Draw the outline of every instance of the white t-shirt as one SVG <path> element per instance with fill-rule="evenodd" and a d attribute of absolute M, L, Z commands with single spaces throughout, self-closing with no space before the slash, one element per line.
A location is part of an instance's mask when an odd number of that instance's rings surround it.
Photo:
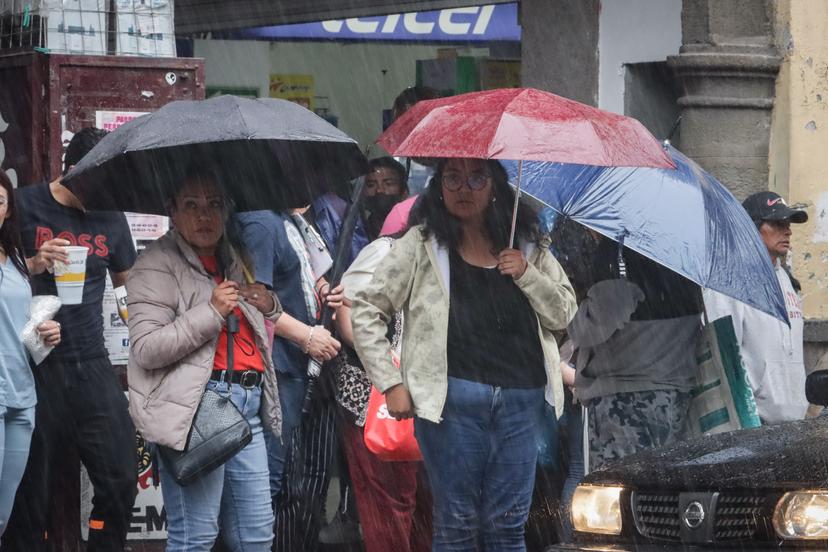
<path fill-rule="evenodd" d="M 704 299 L 708 317 L 711 321 L 729 315 L 733 317 L 734 329 L 748 376 L 756 399 L 758 414 L 764 423 L 774 423 L 804 418 L 808 405 L 805 393 L 806 376 L 803 357 L 803 341 L 804 323 L 800 298 L 793 288 L 789 276 L 777 262 L 776 274 L 783 292 L 790 322 L 790 328 L 781 321 L 732 298 L 711 290 L 704 290 Z"/>

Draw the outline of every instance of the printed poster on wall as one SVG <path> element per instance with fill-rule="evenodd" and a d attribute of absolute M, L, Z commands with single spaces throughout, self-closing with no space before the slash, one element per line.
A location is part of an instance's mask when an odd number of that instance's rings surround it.
<path fill-rule="evenodd" d="M 306 74 L 270 74 L 270 97 L 283 99 L 295 102 L 310 110 L 313 110 L 315 85 L 314 87 L 314 76 Z"/>
<path fill-rule="evenodd" d="M 128 328 L 118 313 L 116 301 L 111 280 L 108 274 L 102 304 L 103 326 L 104 341 L 108 352 L 110 361 L 113 365 L 126 364 L 128 360 L 129 350 L 129 343 Z"/>
<path fill-rule="evenodd" d="M 96 111 L 96 127 L 107 131 L 111 131 L 117 128 L 123 124 L 143 115 L 147 114 L 147 112 L 129 111 Z"/>

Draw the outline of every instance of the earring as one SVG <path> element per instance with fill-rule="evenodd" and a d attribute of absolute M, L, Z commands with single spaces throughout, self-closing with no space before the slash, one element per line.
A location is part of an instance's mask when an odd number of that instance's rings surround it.
<path fill-rule="evenodd" d="M 495 203 L 496 201 L 496 197 L 494 196 L 493 195 L 491 203 Z"/>

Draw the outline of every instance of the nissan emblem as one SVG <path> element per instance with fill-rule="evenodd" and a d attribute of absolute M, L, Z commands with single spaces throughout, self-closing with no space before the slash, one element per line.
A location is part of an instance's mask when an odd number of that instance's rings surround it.
<path fill-rule="evenodd" d="M 682 519 L 687 527 L 692 530 L 697 529 L 701 526 L 705 518 L 705 511 L 703 506 L 699 501 L 694 501 L 687 506 L 682 515 Z"/>

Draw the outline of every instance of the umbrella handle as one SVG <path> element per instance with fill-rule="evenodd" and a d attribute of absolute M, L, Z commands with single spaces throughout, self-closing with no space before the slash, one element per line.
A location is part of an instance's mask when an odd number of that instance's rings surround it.
<path fill-rule="evenodd" d="M 509 241 L 509 249 L 514 248 L 514 241 L 516 230 L 516 224 L 521 190 L 522 160 L 518 160 L 518 170 L 516 182 L 516 189 L 514 202 Z"/>
<path fill-rule="evenodd" d="M 623 256 L 623 252 L 625 237 L 627 233 L 625 231 L 620 234 L 618 241 L 618 252 L 617 256 L 618 268 L 620 278 L 624 279 L 628 278 L 627 277 L 626 263 Z"/>

